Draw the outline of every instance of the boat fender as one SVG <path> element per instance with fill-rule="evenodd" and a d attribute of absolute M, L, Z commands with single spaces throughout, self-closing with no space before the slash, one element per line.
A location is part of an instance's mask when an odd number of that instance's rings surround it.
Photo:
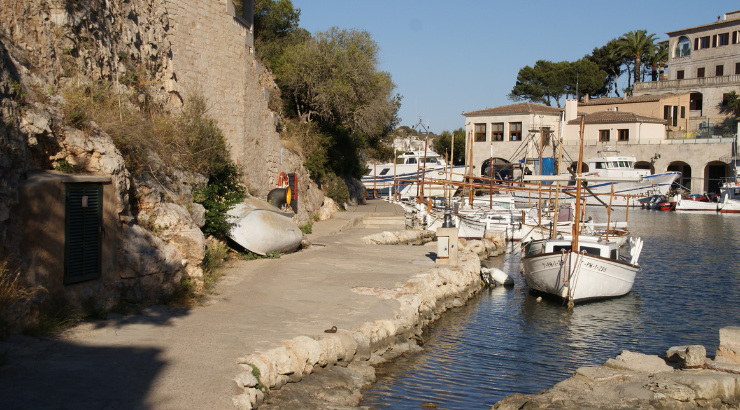
<path fill-rule="evenodd" d="M 290 204 L 291 199 L 292 195 L 292 191 L 290 187 L 285 188 L 276 188 L 270 191 L 267 196 L 267 202 L 280 209 L 286 204 Z"/>

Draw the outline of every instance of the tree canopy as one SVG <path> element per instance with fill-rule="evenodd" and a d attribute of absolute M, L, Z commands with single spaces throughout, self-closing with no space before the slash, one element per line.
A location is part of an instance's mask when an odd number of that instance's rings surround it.
<path fill-rule="evenodd" d="M 635 83 L 640 80 L 640 72 L 641 62 L 650 52 L 654 46 L 655 38 L 655 33 L 648 35 L 646 30 L 635 30 L 624 34 L 617 41 L 618 49 L 622 55 L 631 59 L 634 63 L 634 74 L 633 79 Z"/>
<path fill-rule="evenodd" d="M 434 142 L 434 151 L 444 157 L 445 153 L 449 156 L 451 153 L 451 142 L 454 137 L 454 152 L 453 165 L 463 165 L 465 162 L 465 129 L 461 127 L 455 130 L 451 133 L 445 130 L 440 135 Z"/>
<path fill-rule="evenodd" d="M 257 55 L 271 65 L 279 64 L 279 59 L 284 48 L 306 41 L 311 36 L 308 31 L 299 27 L 299 22 L 301 10 L 294 8 L 291 0 L 255 0 L 254 7 L 254 31 L 255 51 Z"/>
<path fill-rule="evenodd" d="M 365 139 L 387 134 L 393 130 L 397 122 L 397 112 L 400 107 L 400 96 L 394 93 L 395 86 L 389 73 L 378 70 L 378 56 L 379 48 L 367 31 L 347 30 L 334 27 L 325 32 L 320 32 L 307 41 L 292 46 L 284 51 L 281 64 L 276 73 L 278 83 L 289 106 L 302 122 L 319 121 L 324 127 L 341 127 L 347 130 L 352 137 L 362 144 Z"/>
<path fill-rule="evenodd" d="M 580 94 L 603 95 L 606 91 L 607 75 L 597 64 L 587 59 L 582 59 L 575 62 L 569 62 L 565 61 L 556 63 L 544 60 L 537 61 L 534 67 L 526 66 L 519 71 L 516 84 L 509 95 L 510 99 L 517 101 L 526 100 L 551 106 L 553 101 L 559 108 L 561 97 Z"/>

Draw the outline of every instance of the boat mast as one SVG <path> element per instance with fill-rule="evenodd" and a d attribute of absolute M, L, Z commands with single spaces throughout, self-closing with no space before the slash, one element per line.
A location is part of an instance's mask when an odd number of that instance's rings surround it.
<path fill-rule="evenodd" d="M 579 152 L 576 177 L 576 201 L 575 218 L 573 228 L 573 235 L 572 252 L 578 252 L 578 236 L 580 232 L 580 223 L 581 201 L 582 171 L 583 146 L 584 142 L 584 138 L 585 116 L 581 116 L 581 120 L 579 138 L 580 138 L 579 147 Z"/>

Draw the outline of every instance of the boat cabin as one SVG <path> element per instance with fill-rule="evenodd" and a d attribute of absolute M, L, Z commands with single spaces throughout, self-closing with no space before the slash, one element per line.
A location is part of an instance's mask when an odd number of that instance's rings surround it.
<path fill-rule="evenodd" d="M 736 200 L 740 201 L 740 177 L 728 177 L 721 183 L 720 187 L 721 197 L 720 202 L 724 202 L 727 200 Z"/>
<path fill-rule="evenodd" d="M 594 175 L 605 177 L 642 177 L 651 175 L 650 170 L 642 169 L 635 169 L 634 166 L 637 159 L 633 156 L 620 156 L 620 153 L 615 151 L 599 151 L 599 157 L 588 159 L 587 161 L 590 173 Z"/>
<path fill-rule="evenodd" d="M 421 164 L 425 163 L 431 165 L 438 165 L 442 164 L 442 161 L 438 154 L 427 150 L 426 159 L 423 151 L 412 151 L 401 154 L 397 157 L 402 160 L 401 164 Z"/>
<path fill-rule="evenodd" d="M 619 260 L 619 245 L 614 242 L 606 242 L 600 238 L 596 238 L 581 236 L 579 239 L 579 252 L 602 257 L 608 259 Z M 525 251 L 526 255 L 561 252 L 568 252 L 572 250 L 572 242 L 569 240 L 559 240 L 538 240 L 529 242 L 525 246 Z"/>

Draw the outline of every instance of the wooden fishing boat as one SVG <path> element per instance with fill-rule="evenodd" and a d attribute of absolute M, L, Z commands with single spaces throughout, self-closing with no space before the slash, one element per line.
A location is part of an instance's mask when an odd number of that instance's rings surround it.
<path fill-rule="evenodd" d="M 568 306 L 572 307 L 577 302 L 588 300 L 621 296 L 630 293 L 636 274 L 641 269 L 637 262 L 642 248 L 642 242 L 638 237 L 630 251 L 629 257 L 620 255 L 620 245 L 613 241 L 606 241 L 598 237 L 580 235 L 581 194 L 582 182 L 584 178 L 581 167 L 583 154 L 583 131 L 584 121 L 582 117 L 578 168 L 575 178 L 576 182 L 575 217 L 571 239 L 545 239 L 528 241 L 524 246 L 522 261 L 524 278 L 531 290 L 555 296 L 568 301 Z"/>

